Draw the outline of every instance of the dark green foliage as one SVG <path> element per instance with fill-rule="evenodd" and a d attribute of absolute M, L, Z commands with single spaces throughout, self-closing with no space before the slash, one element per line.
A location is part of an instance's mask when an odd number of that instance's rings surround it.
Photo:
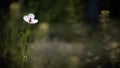
<path fill-rule="evenodd" d="M 104 17 L 104 14 L 102 17 L 98 17 L 100 18 L 100 23 L 96 29 L 96 27 L 91 28 L 88 24 L 86 24 L 83 17 L 84 17 L 85 1 L 81 0 L 21 0 L 17 2 L 11 2 L 9 6 L 9 3 L 5 9 L 0 7 L 0 15 L 1 13 L 0 20 L 0 68 L 22 68 L 23 56 L 22 52 L 23 52 L 24 45 L 28 45 L 28 49 L 27 51 L 27 47 L 25 47 L 25 52 L 26 56 L 28 51 L 28 61 L 24 61 L 24 68 L 32 68 L 35 66 L 34 65 L 44 68 L 89 68 L 105 68 L 110 67 L 108 68 L 115 67 L 119 67 L 117 66 L 120 62 L 116 60 L 120 60 L 119 56 L 120 53 L 119 46 L 120 36 L 119 38 L 120 30 L 119 32 L 120 26 L 119 28 L 120 24 L 119 21 L 108 16 L 109 17 Z M 23 16 L 29 13 L 33 13 L 37 16 L 35 18 L 39 20 L 38 24 L 31 25 L 25 22 L 24 23 Z M 33 44 L 34 46 L 39 45 L 42 47 L 37 50 L 37 47 L 30 51 L 29 48 L 31 48 Z M 101 5 L 104 5 L 110 7 L 111 3 L 107 3 L 107 1 L 100 1 L 106 3 Z M 29 28 L 30 32 L 30 34 L 26 39 L 26 33 Z M 42 23 L 46 23 L 44 27 L 43 25 L 43 31 L 41 25 Z M 45 40 L 45 44 L 42 44 L 41 40 Z M 37 60 L 33 57 L 36 56 L 40 56 L 41 57 L 37 57 Z M 39 62 L 31 61 L 34 59 Z M 63 45 L 65 45 L 65 47 L 59 47 Z M 111 56 L 116 56 L 112 58 L 111 57 Z M 29 55 L 29 51 L 30 53 L 31 51 L 30 56 Z M 101 20 L 105 20 L 106 21 L 101 21 Z M 105 19 L 109 19 L 109 21 L 107 20 Z M 57 42 L 55 41 L 53 40 L 57 40 Z M 79 45 L 76 44 L 79 43 Z M 106 26 L 103 25 L 105 24 Z M 39 37 L 37 36 L 40 35 Z M 37 40 L 37 45 L 36 43 Z M 65 44 L 68 43 L 70 44 Z"/>

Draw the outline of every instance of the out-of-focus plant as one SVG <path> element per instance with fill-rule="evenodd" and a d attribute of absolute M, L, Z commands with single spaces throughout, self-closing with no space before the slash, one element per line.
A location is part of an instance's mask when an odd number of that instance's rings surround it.
<path fill-rule="evenodd" d="M 113 32 L 117 31 L 116 34 L 118 31 L 117 32 L 118 28 L 114 26 L 116 25 L 113 23 L 118 23 L 114 21 L 112 22 L 111 23 L 112 20 L 110 18 L 110 11 L 108 10 L 102 10 L 100 16 L 100 21 L 101 25 L 100 25 L 102 30 L 102 34 L 104 45 L 105 43 L 105 48 L 109 57 L 109 61 L 110 59 L 109 63 L 110 62 L 112 67 L 116 67 L 116 65 L 115 65 L 118 61 L 117 62 L 118 59 L 117 54 L 119 53 L 117 52 L 119 48 L 118 47 L 119 43 L 117 39 L 116 39 L 114 35 L 115 33 Z"/>
<path fill-rule="evenodd" d="M 101 30 L 102 28 L 102 33 L 104 42 L 106 42 L 109 36 L 109 33 L 108 32 L 110 31 L 109 26 L 110 22 L 109 24 L 110 19 L 109 16 L 110 15 L 110 11 L 108 10 L 101 10 L 100 19 L 99 18 L 101 25 L 100 23 Z"/>

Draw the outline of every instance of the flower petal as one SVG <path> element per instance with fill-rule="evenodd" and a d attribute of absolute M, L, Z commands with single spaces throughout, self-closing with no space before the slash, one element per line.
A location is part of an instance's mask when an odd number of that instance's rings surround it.
<path fill-rule="evenodd" d="M 30 13 L 29 12 L 28 17 L 34 19 L 35 17 L 36 16 L 32 13 Z"/>
<path fill-rule="evenodd" d="M 26 14 L 23 18 L 25 22 L 29 22 L 29 19 L 27 15 Z"/>
<path fill-rule="evenodd" d="M 35 24 L 39 21 L 37 19 L 33 19 L 31 23 L 30 21 L 30 24 Z"/>

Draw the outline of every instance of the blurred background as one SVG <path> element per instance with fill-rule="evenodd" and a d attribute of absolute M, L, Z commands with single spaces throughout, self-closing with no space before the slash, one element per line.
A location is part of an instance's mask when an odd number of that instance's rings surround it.
<path fill-rule="evenodd" d="M 0 68 L 120 68 L 120 35 L 119 37 L 120 31 L 119 32 L 120 27 L 120 13 L 119 2 L 114 0 L 1 0 L 0 3 L 0 57 Z M 35 14 L 35 18 L 39 20 L 38 24 L 30 25 L 23 20 L 23 16 L 30 13 L 34 13 Z M 27 43 L 27 48 L 24 55 L 23 54 L 25 42 Z M 29 28 L 30 34 L 26 37 L 26 32 Z M 23 59 L 24 56 L 24 60 Z"/>

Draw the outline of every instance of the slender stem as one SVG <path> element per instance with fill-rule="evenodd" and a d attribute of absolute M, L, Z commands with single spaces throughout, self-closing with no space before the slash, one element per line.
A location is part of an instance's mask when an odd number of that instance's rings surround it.
<path fill-rule="evenodd" d="M 24 40 L 23 51 L 22 50 L 23 54 L 22 57 L 23 55 L 22 62 L 22 68 L 24 68 L 25 64 L 24 63 L 27 57 L 26 58 L 26 53 L 28 44 L 27 40 L 29 36 L 29 29 L 27 29 Z"/>

